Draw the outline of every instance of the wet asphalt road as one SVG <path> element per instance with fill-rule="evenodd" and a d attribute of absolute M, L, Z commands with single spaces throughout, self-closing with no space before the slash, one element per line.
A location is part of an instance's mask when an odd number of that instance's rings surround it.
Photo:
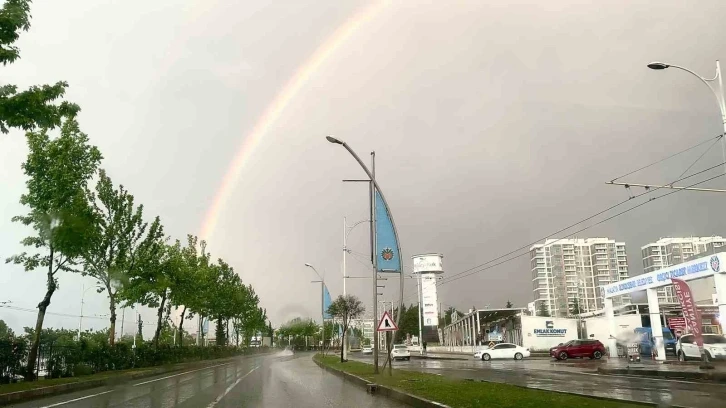
<path fill-rule="evenodd" d="M 188 372 L 177 373 L 148 378 L 115 387 L 105 387 L 19 404 L 12 407 L 32 408 L 70 407 L 86 408 L 97 407 L 155 408 L 178 407 L 182 408 L 245 407 L 282 407 L 309 408 L 332 407 L 395 408 L 405 406 L 381 397 L 369 396 L 364 389 L 346 382 L 339 378 L 320 369 L 312 360 L 312 354 L 308 353 L 291 355 L 284 352 L 276 355 L 240 358 L 230 363 Z"/>
<path fill-rule="evenodd" d="M 596 372 L 599 364 L 615 364 L 606 361 L 572 360 L 561 362 L 545 358 L 527 359 L 522 361 L 496 360 L 489 362 L 474 359 L 462 360 L 430 360 L 413 358 L 409 361 L 396 361 L 392 367 L 438 374 L 458 378 L 481 380 L 510 384 L 546 390 L 567 392 L 657 404 L 664 407 L 673 406 L 700 408 L 726 407 L 726 385 L 677 380 L 655 379 L 631 376 L 600 375 Z M 372 356 L 363 356 L 358 353 L 352 353 L 349 358 L 372 363 Z"/>

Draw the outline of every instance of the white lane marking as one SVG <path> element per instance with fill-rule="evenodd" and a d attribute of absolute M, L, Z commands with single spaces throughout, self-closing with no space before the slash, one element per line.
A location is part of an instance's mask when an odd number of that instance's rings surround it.
<path fill-rule="evenodd" d="M 147 381 L 139 383 L 133 385 L 134 387 L 147 384 L 154 382 L 187 374 L 195 372 L 218 367 L 227 365 L 232 364 L 231 362 L 229 363 L 221 364 L 202 368 L 188 371 L 172 375 L 167 376 L 160 378 Z"/>
<path fill-rule="evenodd" d="M 214 407 L 243 379 L 246 377 L 259 367 L 259 366 L 252 368 L 249 372 L 240 377 L 232 384 L 220 395 L 210 404 L 206 407 L 208 408 L 212 408 Z"/>
<path fill-rule="evenodd" d="M 113 390 L 109 390 L 103 392 L 86 396 L 66 401 L 57 403 L 50 405 L 42 407 L 43 408 L 50 408 L 59 406 L 71 403 L 98 396 L 112 392 L 113 392 Z"/>

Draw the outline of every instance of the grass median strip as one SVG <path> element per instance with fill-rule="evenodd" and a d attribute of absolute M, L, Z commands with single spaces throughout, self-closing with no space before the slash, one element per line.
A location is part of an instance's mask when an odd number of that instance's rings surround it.
<path fill-rule="evenodd" d="M 630 408 L 641 407 L 644 405 L 612 401 L 540 390 L 523 388 L 513 385 L 454 379 L 432 374 L 397 369 L 393 369 L 393 375 L 383 374 L 374 375 L 370 364 L 353 361 L 341 363 L 338 357 L 315 355 L 315 359 L 329 367 L 344 371 L 366 379 L 373 383 L 391 387 L 430 400 L 454 407 L 470 407 L 535 408 L 545 407 L 612 408 Z"/>

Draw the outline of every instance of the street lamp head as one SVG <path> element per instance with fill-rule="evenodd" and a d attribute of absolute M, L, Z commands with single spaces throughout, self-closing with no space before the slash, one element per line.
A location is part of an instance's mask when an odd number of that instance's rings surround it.
<path fill-rule="evenodd" d="M 654 70 L 662 70 L 670 67 L 670 65 L 664 63 L 658 62 L 652 62 L 648 64 L 647 63 L 647 67 Z"/>
<path fill-rule="evenodd" d="M 308 267 L 312 267 L 312 265 L 308 263 L 305 263 L 305 266 Z"/>
<path fill-rule="evenodd" d="M 343 145 L 343 142 L 331 136 L 326 136 L 326 140 L 330 142 L 330 143 L 339 144 Z"/>

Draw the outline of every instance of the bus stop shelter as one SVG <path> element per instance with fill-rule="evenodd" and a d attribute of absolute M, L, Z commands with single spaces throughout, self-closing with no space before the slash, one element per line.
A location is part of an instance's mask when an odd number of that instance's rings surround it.
<path fill-rule="evenodd" d="M 616 326 L 614 317 L 613 298 L 639 291 L 646 291 L 652 331 L 657 351 L 656 360 L 666 360 L 660 315 L 660 307 L 657 294 L 657 288 L 672 285 L 671 278 L 681 279 L 685 281 L 714 277 L 715 286 L 718 302 L 718 319 L 723 322 L 726 317 L 726 267 L 724 263 L 726 259 L 726 253 L 716 253 L 676 265 L 626 279 L 602 287 L 605 310 L 609 332 L 608 344 L 610 356 L 617 357 L 617 351 Z"/>

